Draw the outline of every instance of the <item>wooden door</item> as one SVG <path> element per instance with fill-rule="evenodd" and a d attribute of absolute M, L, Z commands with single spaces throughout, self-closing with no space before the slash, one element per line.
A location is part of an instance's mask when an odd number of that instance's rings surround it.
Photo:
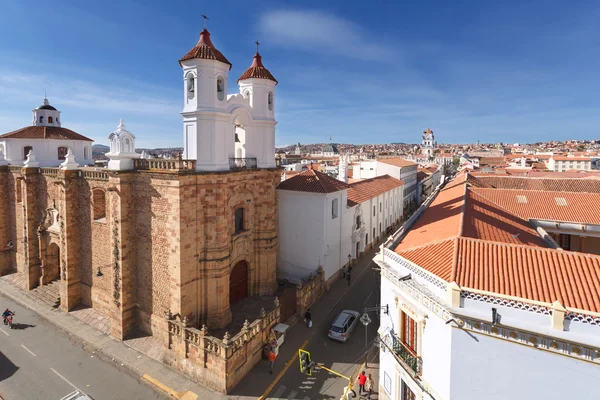
<path fill-rule="evenodd" d="M 246 261 L 239 261 L 234 267 L 230 275 L 230 306 L 235 304 L 240 301 L 248 297 L 248 266 Z"/>

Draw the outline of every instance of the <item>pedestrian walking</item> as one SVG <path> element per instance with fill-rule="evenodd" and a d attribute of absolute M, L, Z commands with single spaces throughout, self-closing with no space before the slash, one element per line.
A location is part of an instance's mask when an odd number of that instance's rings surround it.
<path fill-rule="evenodd" d="M 347 269 L 346 271 L 346 266 L 343 266 L 341 272 L 342 270 L 342 278 L 345 278 L 346 277 Z"/>
<path fill-rule="evenodd" d="M 371 374 L 369 374 L 366 380 L 364 388 L 367 393 L 367 399 L 370 400 L 374 384 Z"/>
<path fill-rule="evenodd" d="M 305 320 L 305 322 L 308 328 L 311 328 L 312 326 L 312 321 L 310 309 L 308 309 L 305 314 L 304 316 Z"/>
<path fill-rule="evenodd" d="M 273 373 L 274 363 L 276 359 L 276 355 L 274 351 L 270 351 L 268 355 L 269 367 L 269 373 L 271 374 Z"/>
<path fill-rule="evenodd" d="M 365 388 L 365 384 L 367 380 L 367 376 L 365 375 L 365 371 L 362 371 L 358 378 L 359 384 L 359 395 L 362 395 L 362 393 Z"/>
<path fill-rule="evenodd" d="M 350 271 L 347 272 L 347 276 L 348 286 L 352 285 L 351 284 L 351 275 Z"/>

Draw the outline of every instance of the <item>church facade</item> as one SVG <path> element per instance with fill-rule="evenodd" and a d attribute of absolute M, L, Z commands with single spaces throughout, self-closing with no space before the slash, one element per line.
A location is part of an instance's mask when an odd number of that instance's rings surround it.
<path fill-rule="evenodd" d="M 176 331 L 185 336 L 203 334 L 223 370 L 208 376 L 194 375 L 195 379 L 221 391 L 227 391 L 234 382 L 225 380 L 238 367 L 228 362 L 235 352 L 226 336 L 223 340 L 209 336 L 208 329 L 227 329 L 232 321 L 232 306 L 250 298 L 272 296 L 276 289 L 276 266 L 278 242 L 278 208 L 275 188 L 280 181 L 280 173 L 275 164 L 275 79 L 263 65 L 258 51 L 250 67 L 238 79 L 240 94 L 225 94 L 231 64 L 213 45 L 205 28 L 196 45 L 179 61 L 183 71 L 183 97 L 184 155 L 176 160 L 145 159 L 135 152 L 135 137 L 122 123 L 110 136 L 109 168 L 89 168 L 64 165 L 51 168 L 25 162 L 20 166 L 0 160 L 0 275 L 14 274 L 15 281 L 26 290 L 37 290 L 50 285 L 56 287 L 61 309 L 67 312 L 79 307 L 91 307 L 110 319 L 111 335 L 122 340 L 139 330 L 165 340 L 171 350 L 170 363 L 175 366 L 183 356 L 176 347 Z M 262 333 L 278 320 L 278 304 L 271 300 L 272 308 L 260 311 Z M 265 338 L 254 326 L 256 339 L 254 346 L 260 346 Z"/>

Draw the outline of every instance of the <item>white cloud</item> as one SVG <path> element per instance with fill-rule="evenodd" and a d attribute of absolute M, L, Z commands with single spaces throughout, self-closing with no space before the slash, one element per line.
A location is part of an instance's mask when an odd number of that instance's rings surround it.
<path fill-rule="evenodd" d="M 380 41 L 373 38 L 359 26 L 352 22 L 324 12 L 311 10 L 281 10 L 277 11 L 269 11 L 260 18 L 260 28 L 267 39 L 283 45 L 298 47 L 309 51 L 322 52 L 327 52 L 354 58 L 369 60 L 375 59 L 380 60 L 389 59 L 394 50 L 380 44 Z"/>

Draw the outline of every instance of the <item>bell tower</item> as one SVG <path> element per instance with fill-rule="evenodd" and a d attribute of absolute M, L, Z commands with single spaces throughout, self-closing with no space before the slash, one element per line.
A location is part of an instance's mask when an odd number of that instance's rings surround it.
<path fill-rule="evenodd" d="M 212 44 L 209 31 L 205 27 L 201 33 L 197 44 L 179 60 L 183 73 L 184 108 L 182 112 L 184 127 L 184 159 L 196 159 L 196 170 L 207 171 L 220 171 L 229 169 L 229 156 L 234 153 L 234 132 L 230 127 L 230 120 L 223 116 L 227 108 L 227 95 L 228 73 L 232 65 L 218 49 Z"/>

